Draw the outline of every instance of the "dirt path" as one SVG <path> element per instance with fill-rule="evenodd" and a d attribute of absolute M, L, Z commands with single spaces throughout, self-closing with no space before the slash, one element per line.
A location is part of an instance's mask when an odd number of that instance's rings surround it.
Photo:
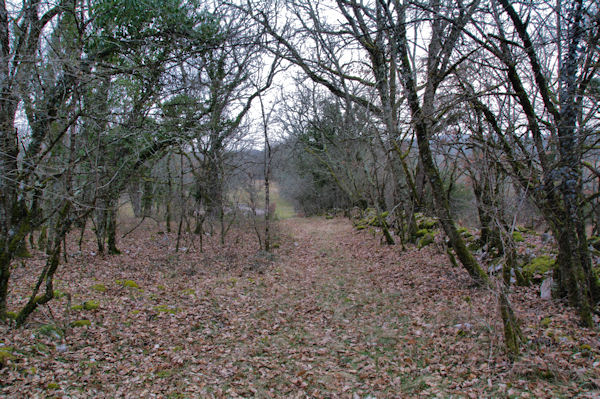
<path fill-rule="evenodd" d="M 53 303 L 53 311 L 41 309 L 26 329 L 16 330 L 1 326 L 2 344 L 11 357 L 0 370 L 0 393 L 12 397 L 67 397 L 71 398 L 156 397 L 174 398 L 219 397 L 339 397 L 350 398 L 427 397 L 572 396 L 590 391 L 584 384 L 597 378 L 593 356 L 566 363 L 552 356 L 554 352 L 570 356 L 564 347 L 536 341 L 535 355 L 510 365 L 502 353 L 501 329 L 497 319 L 494 295 L 473 287 L 463 270 L 451 268 L 442 252 L 434 246 L 400 253 L 397 247 L 381 246 L 379 236 L 355 231 L 348 219 L 294 218 L 280 222 L 277 251 L 273 257 L 257 252 L 251 235 L 230 235 L 231 248 L 207 245 L 203 254 L 192 244 L 186 253 L 173 254 L 168 236 L 145 230 L 120 242 L 124 255 L 102 258 L 83 253 L 64 266 L 58 288 L 72 294 L 74 304 L 97 303 L 98 309 L 60 312 L 66 305 L 65 297 Z M 89 327 L 69 328 L 64 338 L 61 328 L 76 319 L 90 320 Z M 25 270 L 17 270 L 18 287 L 32 283 Z M 571 339 L 590 346 L 577 331 L 569 331 Z M 134 281 L 140 288 L 127 287 L 126 280 Z M 523 324 L 536 323 L 534 314 Z M 527 306 L 537 306 L 532 295 Z M 584 371 L 572 371 L 574 364 Z"/>
<path fill-rule="evenodd" d="M 346 239 L 356 236 L 347 220 L 326 221 L 322 219 L 292 219 L 283 222 L 280 230 L 291 236 L 275 264 L 264 275 L 258 285 L 248 286 L 244 280 L 236 283 L 237 290 L 246 294 L 232 304 L 230 309 L 220 309 L 229 322 L 229 329 L 236 338 L 222 337 L 232 356 L 222 365 L 232 373 L 230 381 L 232 391 L 246 396 L 255 394 L 260 397 L 289 395 L 300 397 L 363 396 L 391 397 L 399 394 L 402 385 L 411 385 L 402 376 L 401 370 L 404 360 L 393 357 L 408 318 L 401 313 L 396 297 L 382 294 L 382 288 L 365 275 L 365 265 L 361 265 L 352 248 L 355 244 Z"/>

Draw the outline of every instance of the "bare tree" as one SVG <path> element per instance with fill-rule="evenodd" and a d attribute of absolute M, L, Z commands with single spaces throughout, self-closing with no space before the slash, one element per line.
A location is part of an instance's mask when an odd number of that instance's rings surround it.
<path fill-rule="evenodd" d="M 591 83 L 598 73 L 598 49 L 596 44 L 600 36 L 599 13 L 597 5 L 578 1 L 562 2 L 558 9 L 549 5 L 535 15 L 529 6 L 517 9 L 506 0 L 491 2 L 493 28 L 487 23 L 480 24 L 478 41 L 483 48 L 495 56 L 504 74 L 497 75 L 496 87 L 506 88 L 510 95 L 483 98 L 470 88 L 471 103 L 481 113 L 498 140 L 497 146 L 506 160 L 504 164 L 517 183 L 539 208 L 557 241 L 559 252 L 555 277 L 558 284 L 558 295 L 567 297 L 571 305 L 578 308 L 583 325 L 592 326 L 591 312 L 600 296 L 597 279 L 592 274 L 584 214 L 586 200 L 583 190 L 584 182 L 582 168 L 589 143 L 593 140 L 591 125 L 596 122 L 594 103 L 587 96 Z M 502 106 L 513 99 L 521 111 L 516 115 L 511 107 Z M 538 27 L 533 35 L 528 22 L 533 17 Z"/>

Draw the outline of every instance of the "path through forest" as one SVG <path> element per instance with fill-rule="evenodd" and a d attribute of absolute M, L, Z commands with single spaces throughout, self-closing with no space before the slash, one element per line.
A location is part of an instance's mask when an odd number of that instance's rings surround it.
<path fill-rule="evenodd" d="M 273 256 L 252 250 L 250 235 L 231 233 L 229 249 L 208 246 L 203 255 L 193 246 L 184 253 L 174 254 L 167 234 L 143 229 L 120 242 L 124 255 L 101 258 L 85 250 L 65 265 L 58 288 L 71 294 L 75 311 L 61 312 L 67 305 L 64 296 L 39 313 L 23 330 L 1 328 L 10 357 L 0 371 L 1 393 L 16 397 L 155 397 L 180 398 L 211 397 L 427 397 L 570 396 L 591 393 L 598 376 L 591 364 L 597 354 L 577 357 L 559 342 L 545 348 L 547 336 L 531 336 L 530 353 L 511 366 L 502 352 L 501 331 L 493 293 L 473 287 L 464 271 L 451 267 L 442 251 L 434 245 L 419 251 L 414 249 L 401 253 L 397 247 L 382 246 L 377 235 L 355 231 L 348 219 L 294 218 L 279 222 L 279 247 Z M 569 339 L 596 351 L 595 336 L 568 330 Z M 525 330 L 541 316 L 515 305 L 524 321 Z M 60 328 L 77 319 L 90 320 L 90 326 L 68 328 L 65 336 Z M 29 275 L 19 268 L 15 273 L 25 293 Z M 529 306 L 548 306 L 523 291 Z"/>

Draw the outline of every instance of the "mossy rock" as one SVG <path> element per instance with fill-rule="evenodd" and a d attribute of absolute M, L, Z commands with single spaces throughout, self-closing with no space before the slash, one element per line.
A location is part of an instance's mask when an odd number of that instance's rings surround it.
<path fill-rule="evenodd" d="M 160 313 L 165 313 L 174 314 L 178 313 L 180 309 L 175 307 L 171 307 L 164 305 L 159 305 L 155 307 L 154 306 L 154 310 Z"/>
<path fill-rule="evenodd" d="M 91 301 L 87 301 L 82 304 L 84 310 L 89 310 L 87 311 L 96 310 L 99 308 L 99 304 L 95 301 L 93 300 L 89 300 Z"/>
<path fill-rule="evenodd" d="M 469 242 L 468 242 L 467 246 L 470 251 L 474 252 L 479 250 L 482 248 L 481 244 L 479 240 L 473 240 Z"/>
<path fill-rule="evenodd" d="M 165 369 L 163 370 L 157 371 L 155 374 L 156 377 L 161 378 L 167 378 L 173 375 L 174 371 L 169 369 Z"/>
<path fill-rule="evenodd" d="M 41 342 L 36 342 L 32 347 L 38 352 L 43 354 L 47 354 L 50 352 L 50 348 L 45 344 Z"/>
<path fill-rule="evenodd" d="M 98 283 L 100 284 L 95 284 L 90 287 L 93 291 L 96 291 L 102 293 L 106 292 L 107 290 L 106 286 L 104 284 Z"/>
<path fill-rule="evenodd" d="M 544 255 L 533 259 L 526 265 L 523 267 L 523 271 L 524 275 L 528 278 L 532 278 L 534 275 L 539 274 L 543 275 L 553 270 L 556 264 L 554 257 Z"/>
<path fill-rule="evenodd" d="M 545 328 L 549 327 L 549 326 L 551 323 L 552 319 L 549 317 L 544 317 L 540 322 L 541 326 Z"/>
<path fill-rule="evenodd" d="M 372 226 L 377 227 L 380 225 L 378 216 L 376 215 L 374 216 L 372 216 L 368 221 L 368 225 Z"/>
<path fill-rule="evenodd" d="M 59 339 L 63 337 L 64 333 L 64 331 L 59 327 L 53 324 L 47 324 L 39 327 L 37 330 L 38 333 L 55 339 Z"/>
<path fill-rule="evenodd" d="M 140 288 L 138 284 L 135 281 L 131 280 L 126 280 L 123 282 L 123 286 L 129 288 L 133 288 L 138 289 Z"/>
<path fill-rule="evenodd" d="M 536 235 L 538 233 L 534 230 L 529 228 L 527 228 L 523 226 L 517 226 L 516 229 L 520 232 L 526 234 L 532 235 Z"/>
<path fill-rule="evenodd" d="M 437 226 L 437 221 L 434 221 L 436 220 L 430 218 L 426 218 L 418 222 L 417 225 L 419 229 L 432 229 Z"/>
<path fill-rule="evenodd" d="M 415 236 L 418 238 L 423 237 L 429 234 L 432 234 L 432 231 L 428 229 L 420 229 L 416 231 Z"/>
<path fill-rule="evenodd" d="M 433 243 L 435 238 L 434 239 L 434 235 L 430 233 L 429 233 L 420 238 L 417 244 L 417 246 L 420 250 L 421 249 Z"/>
<path fill-rule="evenodd" d="M 467 228 L 463 227 L 459 227 L 457 230 L 457 232 L 461 235 L 463 239 L 468 240 L 472 239 L 473 237 L 473 235 Z"/>
<path fill-rule="evenodd" d="M 525 240 L 521 232 L 516 230 L 512 233 L 513 240 L 516 242 L 524 242 Z"/>
<path fill-rule="evenodd" d="M 378 214 L 375 209 L 370 208 L 365 211 L 364 217 L 359 220 L 356 224 L 359 225 L 363 225 L 377 227 L 384 227 L 386 224 L 386 218 L 390 212 L 383 212 Z"/>
<path fill-rule="evenodd" d="M 84 309 L 83 305 L 75 305 L 71 307 L 71 310 L 79 311 L 84 310 Z"/>
<path fill-rule="evenodd" d="M 0 368 L 7 365 L 8 362 L 15 359 L 15 357 L 12 352 L 13 352 L 13 348 L 8 346 L 0 348 Z"/>
<path fill-rule="evenodd" d="M 91 321 L 86 319 L 80 319 L 82 320 L 77 320 L 70 323 L 70 325 L 72 328 L 85 327 L 91 326 Z"/>
<path fill-rule="evenodd" d="M 430 230 L 437 226 L 437 220 L 434 219 L 426 216 L 421 213 L 415 213 L 415 219 L 417 224 L 417 228 L 420 229 L 426 229 Z"/>
<path fill-rule="evenodd" d="M 53 297 L 56 299 L 60 299 L 66 296 L 66 293 L 63 292 L 57 289 L 53 291 Z"/>

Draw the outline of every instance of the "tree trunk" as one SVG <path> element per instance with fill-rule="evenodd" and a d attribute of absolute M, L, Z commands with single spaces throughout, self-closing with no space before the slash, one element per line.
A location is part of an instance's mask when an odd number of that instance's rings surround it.
<path fill-rule="evenodd" d="M 14 127 L 14 107 L 10 102 L 15 98 L 5 98 L 8 94 L 3 90 L 0 103 L 0 209 L 0 317 L 4 319 L 7 309 L 8 286 L 11 270 L 11 264 L 17 244 L 27 233 L 23 220 L 23 215 L 17 202 L 18 167 L 17 163 L 18 155 L 17 136 Z M 3 79 L 8 79 L 7 72 L 1 70 Z M 2 68 L 7 66 L 2 62 Z"/>
<path fill-rule="evenodd" d="M 107 209 L 107 238 L 108 254 L 119 254 L 122 252 L 117 248 L 116 243 L 117 217 L 117 211 L 115 207 L 117 205 L 112 205 L 108 211 Z"/>
<path fill-rule="evenodd" d="M 142 217 L 142 194 L 140 188 L 140 184 L 138 179 L 135 179 L 135 181 L 131 182 L 128 187 L 128 193 L 133 212 L 135 217 L 138 218 Z"/>
<path fill-rule="evenodd" d="M 547 123 L 557 139 L 558 154 L 553 154 L 557 160 L 555 164 L 547 155 L 538 119 L 539 113 L 535 110 L 522 82 L 507 44 L 502 42 L 502 52 L 499 56 L 506 66 L 509 80 L 528 120 L 528 126 L 532 134 L 543 173 L 544 180 L 543 184 L 544 202 L 540 207 L 551 227 L 559 248 L 556 272 L 557 282 L 559 287 L 558 294 L 566 296 L 570 304 L 577 309 L 583 325 L 593 327 L 591 312 L 597 300 L 598 282 L 591 270 L 591 264 L 581 207 L 583 203 L 581 161 L 582 154 L 581 129 L 578 125 L 577 116 L 581 108 L 579 97 L 582 91 L 580 84 L 579 67 L 580 52 L 584 39 L 584 17 L 583 2 L 579 0 L 572 1 L 565 4 L 565 10 L 569 10 L 569 15 L 565 20 L 568 25 L 566 37 L 558 39 L 567 44 L 567 49 L 560 61 L 558 85 L 559 89 L 559 107 L 551 96 L 552 87 L 538 60 L 539 55 L 527 31 L 527 27 L 509 0 L 498 0 L 502 7 L 509 16 L 522 43 L 529 62 L 529 67 L 535 79 L 535 86 L 542 100 L 546 111 L 553 119 Z"/>
<path fill-rule="evenodd" d="M 417 139 L 420 160 L 424 173 L 431 187 L 435 206 L 442 226 L 456 255 L 471 277 L 480 285 L 489 285 L 488 277 L 466 246 L 464 241 L 458 232 L 454 221 L 451 215 L 450 208 L 439 172 L 434 162 L 430 146 L 430 128 L 434 114 L 435 94 L 439 85 L 445 77 L 445 71 L 438 69 L 440 60 L 450 53 L 443 53 L 453 51 L 454 44 L 460 36 L 460 32 L 468 20 L 467 16 L 474 11 L 477 2 L 473 2 L 465 12 L 465 15 L 452 26 L 452 34 L 448 34 L 448 41 L 444 42 L 443 35 L 439 29 L 441 25 L 434 25 L 432 36 L 428 50 L 428 73 L 423 96 L 423 105 L 421 105 L 413 70 L 409 58 L 404 9 L 397 9 L 399 19 L 394 26 L 394 38 L 397 49 L 401 78 L 405 94 L 411 113 L 411 120 Z"/>
<path fill-rule="evenodd" d="M 17 326 L 21 326 L 32 312 L 40 305 L 47 303 L 54 297 L 53 282 L 54 275 L 58 267 L 60 259 L 61 247 L 62 242 L 71 225 L 71 222 L 68 216 L 71 208 L 71 202 L 66 199 L 57 217 L 54 229 L 55 233 L 53 238 L 52 245 L 48 253 L 49 257 L 43 270 L 39 277 L 37 282 L 28 301 L 17 315 L 16 320 Z M 45 282 L 45 291 L 43 295 L 38 296 L 39 289 Z"/>
<path fill-rule="evenodd" d="M 523 335 L 519 326 L 516 318 L 510 304 L 505 288 L 500 288 L 499 308 L 503 325 L 505 345 L 508 356 L 511 361 L 516 359 L 520 352 L 520 344 L 524 339 Z"/>
<path fill-rule="evenodd" d="M 419 151 L 425 173 L 431 186 L 435 205 L 440 223 L 449 240 L 450 244 L 459 260 L 472 278 L 480 285 L 486 285 L 489 283 L 488 276 L 478 263 L 466 245 L 458 231 L 450 212 L 450 208 L 439 173 L 433 161 L 426 132 L 424 125 L 416 128 Z M 422 125 L 419 121 L 416 126 Z"/>
<path fill-rule="evenodd" d="M 151 178 L 144 178 L 142 200 L 142 206 L 143 216 L 150 216 L 152 212 L 152 206 L 154 197 L 153 194 L 153 186 Z"/>

